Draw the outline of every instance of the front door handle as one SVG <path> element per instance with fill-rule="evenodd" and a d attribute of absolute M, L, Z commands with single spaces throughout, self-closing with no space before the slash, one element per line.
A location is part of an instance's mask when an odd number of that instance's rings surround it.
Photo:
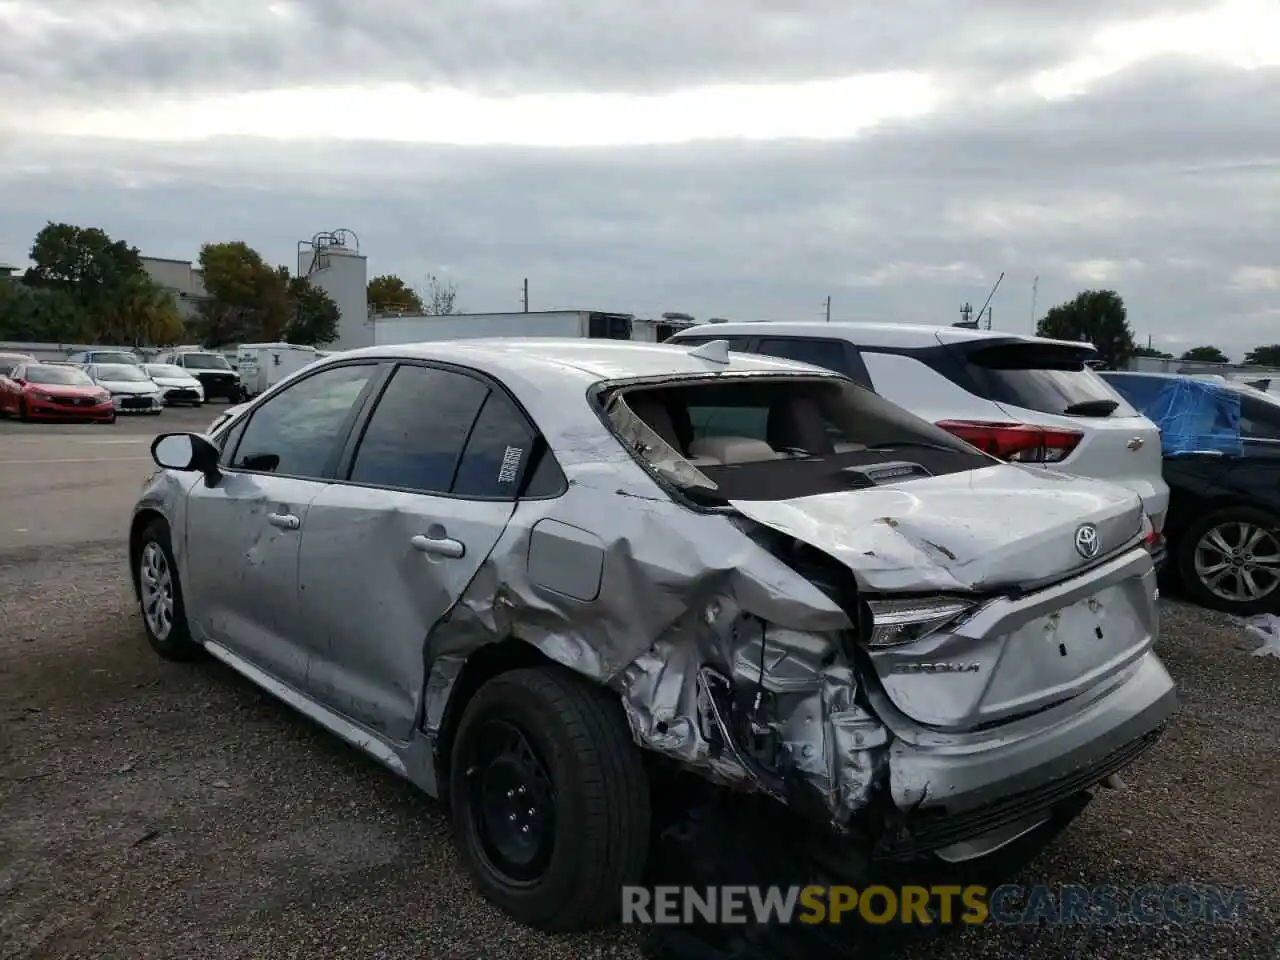
<path fill-rule="evenodd" d="M 426 554 L 454 559 L 461 559 L 465 554 L 465 547 L 463 543 L 454 539 L 445 537 L 435 538 L 422 535 L 416 535 L 411 538 L 410 542 L 414 549 Z"/>
<path fill-rule="evenodd" d="M 297 530 L 300 526 L 300 522 L 299 518 L 291 514 L 286 514 L 270 513 L 267 518 L 269 523 L 278 528 L 288 530 Z"/>

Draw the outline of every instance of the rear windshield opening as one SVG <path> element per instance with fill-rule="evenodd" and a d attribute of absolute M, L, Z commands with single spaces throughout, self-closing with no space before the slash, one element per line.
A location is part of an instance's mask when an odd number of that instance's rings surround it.
<path fill-rule="evenodd" d="M 1085 363 L 1092 353 L 1054 345 L 1030 344 L 1005 344 L 973 350 L 966 355 L 966 367 L 980 395 L 993 401 L 1049 414 L 1086 417 L 1135 417 L 1138 413 Z"/>
<path fill-rule="evenodd" d="M 625 389 L 613 397 L 608 407 L 611 420 L 620 437 L 666 479 L 698 498 L 712 500 L 783 500 L 988 467 L 997 463 L 952 435 L 844 379 L 796 377 L 769 379 L 743 377 Z"/>

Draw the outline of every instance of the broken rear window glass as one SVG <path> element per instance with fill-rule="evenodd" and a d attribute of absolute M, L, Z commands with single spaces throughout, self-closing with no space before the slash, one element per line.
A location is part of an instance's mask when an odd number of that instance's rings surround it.
<path fill-rule="evenodd" d="M 712 381 L 700 379 L 621 389 L 610 399 L 609 417 L 620 438 L 665 480 L 701 498 L 716 500 L 778 500 L 878 485 L 892 476 L 893 482 L 988 467 L 996 462 L 957 438 L 867 390 L 838 378 L 723 376 Z"/>

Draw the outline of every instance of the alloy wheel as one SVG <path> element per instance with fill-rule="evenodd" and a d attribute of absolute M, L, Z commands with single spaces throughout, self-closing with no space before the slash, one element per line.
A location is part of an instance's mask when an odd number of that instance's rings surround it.
<path fill-rule="evenodd" d="M 153 540 L 146 544 L 141 555 L 139 569 L 139 581 L 142 607 L 147 626 L 158 641 L 165 641 L 173 629 L 174 607 L 173 577 L 167 558 L 160 544 Z"/>
<path fill-rule="evenodd" d="M 1196 544 L 1194 555 L 1194 568 L 1197 577 L 1208 591 L 1223 600 L 1233 603 L 1252 603 L 1269 596 L 1280 586 L 1280 539 L 1269 529 L 1247 521 L 1228 521 L 1207 530 Z"/>

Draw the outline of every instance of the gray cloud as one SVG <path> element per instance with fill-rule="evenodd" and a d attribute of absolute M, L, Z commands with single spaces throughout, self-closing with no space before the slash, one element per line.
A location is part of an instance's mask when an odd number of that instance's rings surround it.
<path fill-rule="evenodd" d="M 15 259 L 48 218 L 98 225 L 158 256 L 194 257 L 202 240 L 245 239 L 275 261 L 290 264 L 295 242 L 318 230 L 349 226 L 360 235 L 372 272 L 397 272 L 414 282 L 435 271 L 458 282 L 463 306 L 472 310 L 517 309 L 521 278 L 529 277 L 533 307 L 588 306 L 648 313 L 671 309 L 742 318 L 818 318 L 828 294 L 837 318 L 951 322 L 965 300 L 979 304 L 1002 270 L 1007 275 L 993 305 L 996 327 L 1030 330 L 1032 278 L 1039 276 L 1038 311 L 1092 286 L 1113 287 L 1126 298 L 1135 332 L 1174 352 L 1210 339 L 1238 358 L 1252 345 L 1280 339 L 1280 290 L 1266 288 L 1279 262 L 1274 225 L 1280 222 L 1280 70 L 1236 71 L 1165 59 L 1115 77 L 1080 98 L 1052 104 L 988 102 L 977 92 L 944 116 L 882 128 L 858 142 L 721 144 L 618 150 L 471 149 L 364 143 L 280 144 L 245 139 L 162 146 L 25 136 L 0 143 L 0 259 Z M 904 67 L 923 40 L 896 62 L 886 50 L 858 65 Z M 570 83 L 573 69 L 548 69 L 540 83 Z M 722 57 L 720 79 L 733 78 L 732 57 Z M 620 68 L 597 79 L 632 83 Z M 376 21 L 377 3 L 352 9 Z M 709 53 L 689 66 L 711 72 Z M 511 58 L 528 70 L 539 55 Z"/>
<path fill-rule="evenodd" d="M 902 0 L 891 7 L 831 0 L 745 0 L 700 4 L 679 0 L 444 0 L 416 4 L 401 0 L 296 0 L 270 5 L 254 0 L 141 0 L 105 6 L 98 0 L 44 0 L 18 30 L 0 31 L 0 83 L 31 98 L 102 95 L 109 92 L 214 91 L 277 85 L 408 81 L 499 93 L 592 89 L 660 91 L 697 83 L 792 81 L 869 71 L 943 68 L 979 80 L 1024 73 L 1057 63 L 1098 25 L 1151 14 L 1203 7 L 1205 0 L 1072 0 L 1069 17 L 1051 5 L 1020 0 Z M 289 16 L 272 16 L 269 5 L 293 11 Z M 37 12 L 63 18 L 49 26 Z"/>

